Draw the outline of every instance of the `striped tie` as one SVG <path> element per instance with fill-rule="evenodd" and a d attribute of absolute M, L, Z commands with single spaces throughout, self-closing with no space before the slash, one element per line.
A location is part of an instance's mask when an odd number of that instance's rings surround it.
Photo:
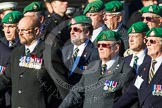
<path fill-rule="evenodd" d="M 74 49 L 73 58 L 75 59 L 77 56 L 79 49 L 77 48 Z"/>
<path fill-rule="evenodd" d="M 158 62 L 156 60 L 152 60 L 151 66 L 149 74 L 149 79 L 148 83 L 150 83 L 152 79 L 155 74 L 155 64 Z"/>
<path fill-rule="evenodd" d="M 30 53 L 30 52 L 29 48 L 26 48 L 25 53 L 27 55 L 31 54 Z"/>
<path fill-rule="evenodd" d="M 133 67 L 136 71 L 137 70 L 137 66 L 138 56 L 134 56 L 134 60 Z"/>
<path fill-rule="evenodd" d="M 105 73 L 107 66 L 108 65 L 104 64 L 101 66 L 101 74 L 103 75 Z"/>

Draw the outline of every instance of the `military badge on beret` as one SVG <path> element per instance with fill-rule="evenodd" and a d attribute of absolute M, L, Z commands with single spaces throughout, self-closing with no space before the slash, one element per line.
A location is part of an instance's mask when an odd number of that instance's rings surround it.
<path fill-rule="evenodd" d="M 37 8 L 37 6 L 35 5 L 33 5 L 33 9 L 36 10 Z"/>
<path fill-rule="evenodd" d="M 70 22 L 71 24 L 75 24 L 76 23 L 75 19 L 72 18 Z"/>
<path fill-rule="evenodd" d="M 9 22 L 12 22 L 12 17 L 9 17 Z"/>
<path fill-rule="evenodd" d="M 115 11 L 117 10 L 115 6 L 112 11 L 115 12 L 117 12 Z"/>
<path fill-rule="evenodd" d="M 132 28 L 132 32 L 135 32 L 135 30 L 133 26 Z"/>
<path fill-rule="evenodd" d="M 93 6 L 90 8 L 90 12 L 95 10 L 95 7 Z"/>
<path fill-rule="evenodd" d="M 153 10 L 152 6 L 150 6 L 149 11 L 152 12 L 153 12 Z"/>
<path fill-rule="evenodd" d="M 150 34 L 150 36 L 155 36 L 155 34 L 153 30 Z"/>
<path fill-rule="evenodd" d="M 107 37 L 104 33 L 102 36 L 102 39 L 106 39 Z"/>

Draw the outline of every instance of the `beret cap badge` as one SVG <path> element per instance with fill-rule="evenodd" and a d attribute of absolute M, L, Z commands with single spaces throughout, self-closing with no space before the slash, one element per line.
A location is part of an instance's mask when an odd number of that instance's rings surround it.
<path fill-rule="evenodd" d="M 12 22 L 12 17 L 9 17 L 9 22 Z"/>

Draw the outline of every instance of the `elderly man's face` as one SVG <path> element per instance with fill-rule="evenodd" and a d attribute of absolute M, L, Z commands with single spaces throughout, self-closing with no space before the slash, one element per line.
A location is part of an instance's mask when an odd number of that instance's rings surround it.
<path fill-rule="evenodd" d="M 161 26 L 161 22 L 160 21 L 161 17 L 158 15 L 151 13 L 143 13 L 142 16 L 142 21 L 147 24 L 150 29 L 156 27 L 160 27 Z"/>
<path fill-rule="evenodd" d="M 103 18 L 104 22 L 110 30 L 112 30 L 117 29 L 118 25 L 122 20 L 122 15 L 120 14 L 118 14 L 106 13 L 108 12 L 105 13 Z"/>
<path fill-rule="evenodd" d="M 8 41 L 12 41 L 15 40 L 16 36 L 18 35 L 16 30 L 17 26 L 17 24 L 5 24 L 4 22 L 3 27 L 3 29 L 5 36 Z"/>
<path fill-rule="evenodd" d="M 83 27 L 81 24 L 73 24 L 75 25 L 71 25 L 70 30 L 70 32 L 71 42 L 76 45 L 82 45 L 80 44 L 84 43 L 85 39 L 86 41 L 87 35 L 85 32 L 84 34 Z"/>
<path fill-rule="evenodd" d="M 162 53 L 162 39 L 159 37 L 149 37 L 145 39 L 145 42 L 147 46 L 148 52 L 148 56 L 149 54 L 152 58 L 156 59 L 155 58 L 159 57 Z"/>
<path fill-rule="evenodd" d="M 133 51 L 137 51 L 138 52 L 142 50 L 145 46 L 144 39 L 144 34 L 140 33 L 130 33 L 129 36 L 129 48 L 133 50 Z"/>
<path fill-rule="evenodd" d="M 93 28 L 96 29 L 102 26 L 103 24 L 103 18 L 102 20 L 103 16 L 103 13 L 101 12 L 96 12 L 92 13 L 87 13 L 86 16 L 90 17 L 92 21 Z"/>
<path fill-rule="evenodd" d="M 118 53 L 119 49 L 119 45 L 117 43 L 116 45 L 114 41 L 98 41 L 98 46 L 97 44 L 98 48 L 99 56 L 102 61 L 106 61 L 105 62 L 110 60 Z"/>

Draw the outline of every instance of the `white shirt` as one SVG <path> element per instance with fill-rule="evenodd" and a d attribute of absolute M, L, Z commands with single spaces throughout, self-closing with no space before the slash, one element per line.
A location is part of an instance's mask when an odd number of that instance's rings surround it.
<path fill-rule="evenodd" d="M 74 45 L 73 54 L 76 47 L 77 48 L 79 49 L 77 56 L 81 55 L 79 56 L 81 56 L 83 52 L 83 51 L 88 43 L 89 41 L 90 40 L 86 40 L 85 42 L 78 46 Z"/>
<path fill-rule="evenodd" d="M 143 62 L 144 58 L 146 54 L 146 49 L 141 51 L 136 55 L 134 53 L 130 63 L 130 66 L 133 67 L 134 61 L 134 56 L 137 56 L 138 57 L 137 64 L 137 68 L 136 73 L 138 73 L 138 69 L 139 67 Z"/>
<path fill-rule="evenodd" d="M 109 70 L 115 62 L 119 57 L 120 56 L 116 56 L 110 60 L 106 63 L 107 66 L 106 70 Z"/>
<path fill-rule="evenodd" d="M 91 40 L 93 43 L 101 31 L 105 28 L 105 25 L 102 25 L 102 26 L 94 30 L 93 31 L 91 39 Z"/>
<path fill-rule="evenodd" d="M 154 72 L 156 73 L 160 66 L 162 62 L 162 56 L 161 56 L 157 58 L 156 59 L 157 63 L 155 65 L 155 71 Z"/>
<path fill-rule="evenodd" d="M 33 52 L 34 48 L 36 47 L 39 42 L 39 40 L 38 40 L 36 41 L 32 44 L 33 45 L 27 46 L 25 44 L 25 49 L 27 49 L 27 47 L 30 51 L 30 53 Z"/>

